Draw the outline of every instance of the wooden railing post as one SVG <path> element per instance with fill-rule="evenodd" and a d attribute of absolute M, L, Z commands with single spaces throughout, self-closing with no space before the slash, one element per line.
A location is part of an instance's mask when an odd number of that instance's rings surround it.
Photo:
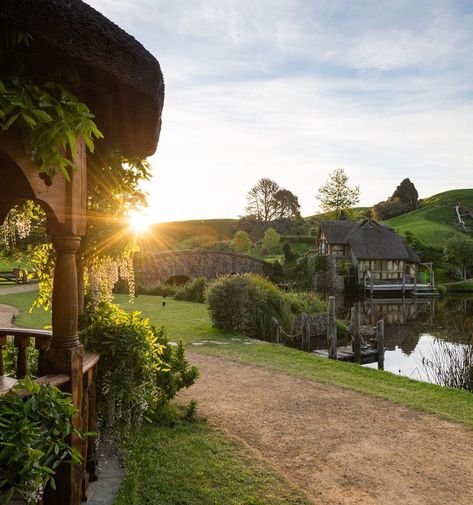
<path fill-rule="evenodd" d="M 21 379 L 25 377 L 27 373 L 27 349 L 29 345 L 29 337 L 24 335 L 16 335 L 14 338 L 14 345 L 17 349 L 18 353 L 17 355 L 16 376 L 17 379 Z"/>
<path fill-rule="evenodd" d="M 4 368 L 3 351 L 6 345 L 7 341 L 7 336 L 5 335 L 0 335 L 0 375 L 3 375 L 4 373 Z"/>

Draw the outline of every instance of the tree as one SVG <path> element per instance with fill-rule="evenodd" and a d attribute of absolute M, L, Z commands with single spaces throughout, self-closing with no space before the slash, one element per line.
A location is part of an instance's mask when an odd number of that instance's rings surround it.
<path fill-rule="evenodd" d="M 406 203 L 413 207 L 413 208 L 417 206 L 419 196 L 414 184 L 410 180 L 409 178 L 405 178 L 397 187 L 392 196 L 391 199 L 399 198 L 400 202 Z"/>
<path fill-rule="evenodd" d="M 296 219 L 300 218 L 300 206 L 298 201 L 298 197 L 288 190 L 280 187 L 276 182 L 268 178 L 262 178 L 257 183 L 248 193 L 246 198 L 247 202 L 246 210 L 248 219 L 251 216 L 254 220 L 267 223 L 274 220 L 285 219 Z"/>
<path fill-rule="evenodd" d="M 473 238 L 463 235 L 453 237 L 447 241 L 445 249 L 445 254 L 447 261 L 448 261 L 455 266 L 459 267 L 462 271 L 464 280 L 467 280 L 467 271 L 473 269 Z"/>
<path fill-rule="evenodd" d="M 231 246 L 234 251 L 243 253 L 248 251 L 252 245 L 251 239 L 248 233 L 244 231 L 240 230 L 235 233 L 232 241 Z"/>
<path fill-rule="evenodd" d="M 339 216 L 341 211 L 351 208 L 359 202 L 359 197 L 360 191 L 359 186 L 351 187 L 348 186 L 348 177 L 345 173 L 344 169 L 340 168 L 333 171 L 329 176 L 329 180 L 319 188 L 317 198 L 320 202 L 322 210 L 326 212 L 331 211 L 335 211 L 337 217 Z"/>
<path fill-rule="evenodd" d="M 277 231 L 273 228 L 268 228 L 265 233 L 263 238 L 262 245 L 263 249 L 269 252 L 273 251 L 279 246 L 281 238 Z"/>
<path fill-rule="evenodd" d="M 267 222 L 272 220 L 275 216 L 274 198 L 276 194 L 280 189 L 279 185 L 274 181 L 268 178 L 262 178 L 257 183 L 248 193 L 246 198 L 247 202 L 246 212 L 250 215 L 254 215 L 257 220 Z"/>
<path fill-rule="evenodd" d="M 296 219 L 300 218 L 300 205 L 298 201 L 298 197 L 290 191 L 286 189 L 281 189 L 275 193 L 273 199 L 273 204 L 275 215 L 275 219 Z"/>

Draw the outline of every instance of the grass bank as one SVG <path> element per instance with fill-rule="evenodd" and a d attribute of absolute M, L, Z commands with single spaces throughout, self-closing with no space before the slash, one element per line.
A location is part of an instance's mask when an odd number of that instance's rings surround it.
<path fill-rule="evenodd" d="M 452 282 L 443 284 L 447 292 L 473 292 L 473 279 L 469 279 L 465 281 Z"/>
<path fill-rule="evenodd" d="M 127 471 L 114 505 L 140 505 L 144 504 L 163 505 L 177 504 L 194 505 L 284 505 L 309 504 L 302 494 L 289 484 L 263 462 L 259 460 L 248 450 L 219 432 L 200 422 L 186 422 L 170 428 L 147 426 L 132 435 L 126 446 L 124 462 Z"/>
<path fill-rule="evenodd" d="M 423 199 L 421 208 L 386 221 L 391 226 L 401 233 L 411 232 L 417 239 L 427 246 L 438 247 L 442 247 L 446 240 L 461 232 L 456 226 L 457 218 L 455 212 L 455 203 L 460 202 L 464 208 L 473 208 L 473 189 L 460 189 L 445 192 Z M 471 220 L 467 224 L 471 226 Z"/>

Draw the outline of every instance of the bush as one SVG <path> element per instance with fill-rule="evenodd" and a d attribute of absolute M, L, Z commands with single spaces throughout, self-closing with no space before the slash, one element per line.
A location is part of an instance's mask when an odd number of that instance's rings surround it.
<path fill-rule="evenodd" d="M 293 291 L 291 292 L 284 293 L 284 297 L 289 307 L 290 312 L 294 315 L 300 314 L 303 312 L 310 314 L 323 312 L 327 310 L 326 302 L 324 301 L 314 293 L 309 291 Z"/>
<path fill-rule="evenodd" d="M 140 284 L 138 285 L 136 290 L 137 294 L 147 295 L 164 296 L 171 296 L 171 297 L 175 295 L 179 289 L 179 287 L 175 285 L 167 285 L 159 283 L 159 284 L 150 285 L 146 285 Z"/>
<path fill-rule="evenodd" d="M 242 332 L 250 336 L 267 340 L 271 340 L 272 335 L 271 320 L 275 316 L 281 323 L 288 325 L 289 319 L 289 313 L 287 303 L 284 298 L 284 293 L 272 282 L 256 274 L 245 273 L 236 275 L 221 277 L 210 283 L 206 294 L 206 298 L 210 316 L 214 325 L 219 328 Z"/>
<path fill-rule="evenodd" d="M 320 272 L 327 272 L 329 269 L 329 257 L 321 255 L 313 254 L 307 254 L 299 260 L 297 264 L 299 272 L 310 279 L 312 279 L 315 273 Z"/>
<path fill-rule="evenodd" d="M 159 409 L 172 398 L 178 388 L 191 386 L 197 376 L 197 369 L 187 366 L 181 347 L 174 350 L 169 347 L 163 329 L 157 331 L 148 319 L 141 318 L 138 312 L 128 313 L 111 304 L 102 302 L 97 308 L 88 307 L 85 319 L 85 328 L 81 333 L 81 338 L 87 350 L 99 352 L 101 356 L 97 379 L 97 403 L 98 417 L 101 428 L 112 431 L 117 428 L 135 426 L 141 423 L 144 416 L 159 416 Z M 167 384 L 173 384 L 173 388 L 163 387 Z"/>
<path fill-rule="evenodd" d="M 402 215 L 415 209 L 415 205 L 402 201 L 398 196 L 392 197 L 385 201 L 380 202 L 372 207 L 371 211 L 374 218 L 378 220 L 385 220 Z"/>
<path fill-rule="evenodd" d="M 252 242 L 250 237 L 248 233 L 241 230 L 236 232 L 231 243 L 231 247 L 233 251 L 243 253 L 249 251 L 252 246 Z"/>
<path fill-rule="evenodd" d="M 265 231 L 264 236 L 262 242 L 262 248 L 264 251 L 273 252 L 279 248 L 281 238 L 278 232 L 274 228 L 270 227 Z"/>
<path fill-rule="evenodd" d="M 204 302 L 204 298 L 206 286 L 206 279 L 203 277 L 197 277 L 197 278 L 187 283 L 178 290 L 174 297 L 176 300 L 197 302 L 202 303 Z"/>
<path fill-rule="evenodd" d="M 284 242 L 282 246 L 282 251 L 286 262 L 288 262 L 292 261 L 296 257 L 292 251 L 291 246 L 289 242 Z"/>
<path fill-rule="evenodd" d="M 54 386 L 40 386 L 29 379 L 23 379 L 13 388 L 5 394 L 0 396 L 0 464 L 1 471 L 0 482 L 0 503 L 7 503 L 16 491 L 23 497 L 26 503 L 38 503 L 49 481 L 54 486 L 54 474 L 60 463 L 65 460 L 77 465 L 81 462 L 80 454 L 70 446 L 69 437 L 75 430 L 72 425 L 71 420 L 76 411 L 69 394 L 64 393 Z M 26 391 L 29 395 L 24 399 L 19 393 Z"/>
<path fill-rule="evenodd" d="M 315 248 L 315 244 L 316 240 L 314 236 L 308 235 L 282 235 L 281 239 L 291 244 L 306 244 L 313 245 Z"/>

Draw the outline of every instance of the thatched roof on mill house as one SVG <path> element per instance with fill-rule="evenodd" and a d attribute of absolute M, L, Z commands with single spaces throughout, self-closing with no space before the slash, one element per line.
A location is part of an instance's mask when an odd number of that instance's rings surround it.
<path fill-rule="evenodd" d="M 415 263 L 421 262 L 419 258 L 406 242 L 391 227 L 378 223 L 370 218 L 360 222 L 334 221 L 322 221 L 321 228 L 329 244 L 345 244 L 349 245 L 354 256 L 358 259 L 387 260 L 404 260 Z"/>
<path fill-rule="evenodd" d="M 31 51 L 35 52 L 35 62 L 40 66 L 43 59 L 45 63 L 55 58 L 73 64 L 79 73 L 80 85 L 79 94 L 95 114 L 97 124 L 105 136 L 103 144 L 120 149 L 125 155 L 142 157 L 152 154 L 156 149 L 161 126 L 161 115 L 164 97 L 164 81 L 158 61 L 135 39 L 94 9 L 80 0 L 1 0 L 0 5 L 0 22 L 7 23 L 32 35 Z"/>
<path fill-rule="evenodd" d="M 358 226 L 358 223 L 353 221 L 339 220 L 325 220 L 320 223 L 320 231 L 322 231 L 328 243 L 333 244 L 339 245 L 343 245 L 348 244 L 348 237 L 353 230 Z"/>

